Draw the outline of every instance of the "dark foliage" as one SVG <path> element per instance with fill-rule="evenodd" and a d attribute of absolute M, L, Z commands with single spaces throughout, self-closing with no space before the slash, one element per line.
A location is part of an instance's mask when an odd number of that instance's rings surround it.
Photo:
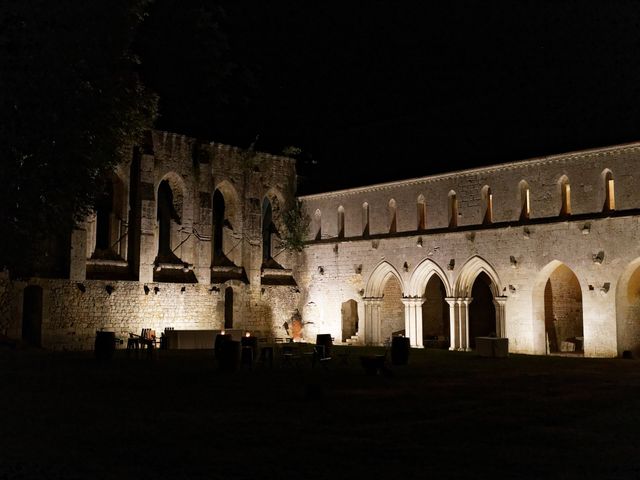
<path fill-rule="evenodd" d="M 75 222 L 91 209 L 97 192 L 101 191 L 100 179 L 122 158 L 123 147 L 129 144 L 151 125 L 156 109 L 156 99 L 142 84 L 137 76 L 138 61 L 130 50 L 137 28 L 143 17 L 148 0 L 75 1 L 71 0 L 7 0 L 0 3 L 0 156 L 1 160 L 0 217 L 0 268 L 9 268 L 13 275 L 50 274 L 59 267 L 60 257 L 53 261 L 55 247 L 68 243 L 69 233 Z"/>

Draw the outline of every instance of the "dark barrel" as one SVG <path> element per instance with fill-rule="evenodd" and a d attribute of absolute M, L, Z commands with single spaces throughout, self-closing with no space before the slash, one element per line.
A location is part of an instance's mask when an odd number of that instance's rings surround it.
<path fill-rule="evenodd" d="M 332 345 L 332 338 L 330 334 L 318 334 L 316 338 L 316 345 L 320 345 L 324 346 L 324 356 L 329 358 Z"/>
<path fill-rule="evenodd" d="M 96 331 L 95 345 L 94 349 L 96 359 L 100 361 L 108 361 L 113 357 L 115 349 L 115 332 L 105 331 Z"/>
<path fill-rule="evenodd" d="M 258 338 L 253 336 L 242 336 L 241 339 L 241 365 L 244 367 L 252 368 L 253 362 L 257 359 L 258 345 Z"/>
<path fill-rule="evenodd" d="M 410 339 L 406 337 L 398 336 L 392 337 L 391 354 L 392 365 L 407 365 L 409 356 L 410 346 Z"/>
<path fill-rule="evenodd" d="M 224 340 L 219 347 L 220 352 L 217 357 L 220 370 L 232 372 L 237 370 L 239 365 L 241 346 L 240 342 L 231 340 Z"/>
<path fill-rule="evenodd" d="M 248 347 L 252 349 L 253 353 L 253 359 L 257 358 L 258 342 L 258 337 L 252 336 L 244 336 L 242 337 L 241 338 L 241 347 Z"/>
<path fill-rule="evenodd" d="M 222 355 L 223 349 L 222 347 L 224 343 L 232 340 L 232 335 L 217 334 L 215 339 L 214 348 L 214 353 L 216 361 L 220 361 L 220 356 Z"/>

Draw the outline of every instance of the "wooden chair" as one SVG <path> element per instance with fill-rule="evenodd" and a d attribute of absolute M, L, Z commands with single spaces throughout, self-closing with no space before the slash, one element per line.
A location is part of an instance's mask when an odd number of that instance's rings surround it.
<path fill-rule="evenodd" d="M 157 343 L 155 330 L 148 328 L 143 328 L 140 337 L 140 343 L 142 347 L 146 347 L 151 350 L 155 348 Z"/>

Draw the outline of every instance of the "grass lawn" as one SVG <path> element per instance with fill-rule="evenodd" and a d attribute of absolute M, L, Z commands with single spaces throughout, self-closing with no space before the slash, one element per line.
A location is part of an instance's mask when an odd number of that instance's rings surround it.
<path fill-rule="evenodd" d="M 432 350 L 412 350 L 409 366 L 390 367 L 388 375 L 366 375 L 357 357 L 371 351 L 355 347 L 334 347 L 334 353 L 350 351 L 349 363 L 341 366 L 335 357 L 327 368 L 312 368 L 305 358 L 298 367 L 257 368 L 228 373 L 218 371 L 210 351 L 157 351 L 155 357 L 127 357 L 122 350 L 107 364 L 97 364 L 91 352 L 60 353 L 0 349 L 0 479 L 90 479 L 113 478 L 263 479 L 418 478 L 530 478 L 579 479 L 640 478 L 640 362 L 635 360 L 545 357 L 513 355 L 506 359 L 481 359 L 474 354 Z"/>

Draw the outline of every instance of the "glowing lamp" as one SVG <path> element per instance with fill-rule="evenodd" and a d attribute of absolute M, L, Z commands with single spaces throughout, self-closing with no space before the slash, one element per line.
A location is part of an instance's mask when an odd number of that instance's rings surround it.
<path fill-rule="evenodd" d="M 223 329 L 221 332 L 221 335 L 225 335 L 225 331 Z"/>
<path fill-rule="evenodd" d="M 245 337 L 250 337 L 251 336 L 250 332 L 247 331 L 245 335 Z"/>

